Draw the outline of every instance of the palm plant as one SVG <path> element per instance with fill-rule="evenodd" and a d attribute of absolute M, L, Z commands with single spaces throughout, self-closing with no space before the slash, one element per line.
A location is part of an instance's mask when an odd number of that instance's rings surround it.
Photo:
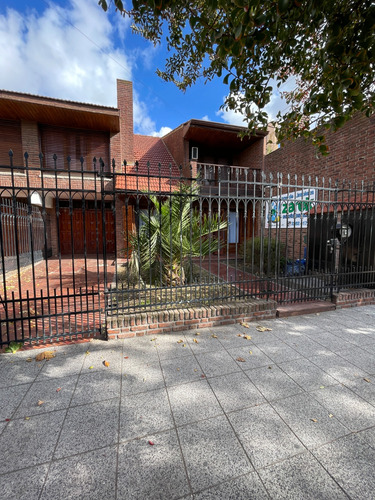
<path fill-rule="evenodd" d="M 219 246 L 219 238 L 213 234 L 227 228 L 227 220 L 221 221 L 217 213 L 209 217 L 200 213 L 193 205 L 198 199 L 199 189 L 197 182 L 189 185 L 181 185 L 180 189 L 172 194 L 164 201 L 159 201 L 155 195 L 149 195 L 151 209 L 147 213 L 141 212 L 140 217 L 141 223 L 138 234 L 132 234 L 131 241 L 132 252 L 130 267 L 145 282 L 149 281 L 150 284 L 160 284 L 164 286 L 174 286 L 186 283 L 187 267 L 191 261 L 191 257 L 204 256 L 216 251 Z"/>

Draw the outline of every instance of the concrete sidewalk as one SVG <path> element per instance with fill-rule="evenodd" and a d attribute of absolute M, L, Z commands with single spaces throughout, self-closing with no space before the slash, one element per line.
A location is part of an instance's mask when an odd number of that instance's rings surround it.
<path fill-rule="evenodd" d="M 198 336 L 192 331 L 153 338 L 145 337 L 107 342 L 99 341 L 56 348 L 56 358 L 36 363 L 35 357 L 41 350 L 0 355 L 0 496 L 1 500 L 68 499 L 164 499 L 182 498 L 235 500 L 242 499 L 375 499 L 375 305 L 314 315 L 260 323 L 273 331 L 257 331 L 256 325 L 203 329 Z"/>

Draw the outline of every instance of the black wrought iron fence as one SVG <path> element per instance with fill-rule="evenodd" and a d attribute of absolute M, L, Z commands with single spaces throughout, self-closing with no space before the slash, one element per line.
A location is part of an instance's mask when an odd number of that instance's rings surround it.
<path fill-rule="evenodd" d="M 357 183 L 339 183 L 313 177 L 266 176 L 262 172 L 241 167 L 193 163 L 187 170 L 171 165 L 151 164 L 130 166 L 113 162 L 110 166 L 95 158 L 88 166 L 84 158 L 80 159 L 80 170 L 62 169 L 56 155 L 46 163 L 42 155 L 35 159 L 25 154 L 24 165 L 13 165 L 11 154 L 9 166 L 0 166 L 0 312 L 1 346 L 13 341 L 30 343 L 56 339 L 66 339 L 105 334 L 108 316 L 175 308 L 188 308 L 250 298 L 272 299 L 280 303 L 330 299 L 335 291 L 350 288 L 373 288 L 375 284 L 375 187 Z M 70 166 L 69 156 L 63 163 Z"/>

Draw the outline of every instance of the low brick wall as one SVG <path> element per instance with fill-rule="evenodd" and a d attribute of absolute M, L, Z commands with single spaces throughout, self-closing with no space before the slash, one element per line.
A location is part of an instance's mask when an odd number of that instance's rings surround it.
<path fill-rule="evenodd" d="M 178 309 L 140 313 L 135 313 L 124 316 L 109 317 L 107 320 L 108 327 L 107 331 L 109 339 L 124 338 L 173 332 L 191 329 L 198 329 L 207 328 L 215 326 L 236 324 L 244 321 L 249 322 L 264 319 L 274 319 L 276 316 L 277 303 L 271 300 L 251 299 L 253 300 L 241 301 L 212 306 L 204 306 L 196 308 Z"/>
<path fill-rule="evenodd" d="M 336 309 L 353 307 L 358 306 L 364 305 L 375 304 L 375 289 L 355 289 L 351 290 L 342 291 L 333 295 L 332 302 L 336 305 Z"/>

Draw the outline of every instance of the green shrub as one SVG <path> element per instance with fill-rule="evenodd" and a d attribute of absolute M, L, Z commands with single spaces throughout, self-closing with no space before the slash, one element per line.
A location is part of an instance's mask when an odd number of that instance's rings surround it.
<path fill-rule="evenodd" d="M 285 244 L 275 239 L 271 239 L 263 238 L 263 273 L 268 275 L 284 273 L 286 263 L 285 252 Z M 245 243 L 243 243 L 240 249 L 240 255 L 245 258 L 246 263 L 254 266 L 252 270 L 254 272 L 260 272 L 261 268 L 261 237 L 249 238 Z"/>

